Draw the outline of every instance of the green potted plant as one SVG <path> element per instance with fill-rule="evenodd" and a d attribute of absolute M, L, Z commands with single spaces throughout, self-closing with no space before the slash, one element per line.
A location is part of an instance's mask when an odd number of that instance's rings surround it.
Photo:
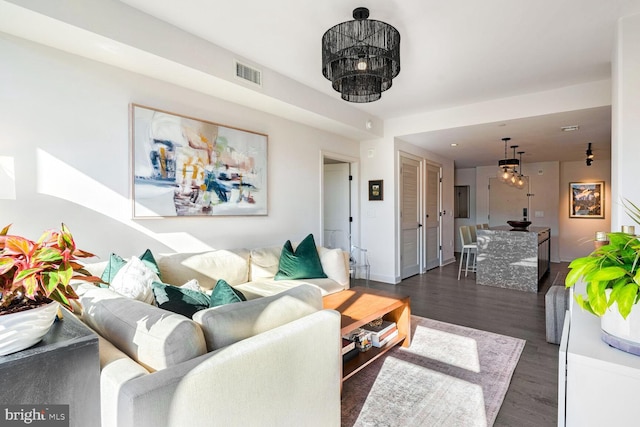
<path fill-rule="evenodd" d="M 640 241 L 636 235 L 620 232 L 608 233 L 609 242 L 593 251 L 589 256 L 574 259 L 569 265 L 570 271 L 566 278 L 565 284 L 568 289 L 580 282 L 584 282 L 586 294 L 575 293 L 574 298 L 581 308 L 601 318 L 601 326 L 604 332 L 603 339 L 611 345 L 618 346 L 622 339 L 622 345 L 627 349 L 630 343 L 637 343 L 640 351 L 640 309 L 635 308 L 640 299 Z M 636 223 L 640 225 L 640 208 L 627 200 L 623 200 L 622 204 L 628 214 Z"/>
<path fill-rule="evenodd" d="M 55 319 L 58 308 L 58 303 L 73 311 L 70 300 L 79 298 L 70 284 L 71 279 L 80 279 L 91 282 L 101 282 L 100 278 L 92 276 L 76 261 L 80 258 L 94 257 L 93 254 L 78 249 L 68 228 L 63 224 L 60 230 L 46 230 L 36 242 L 23 237 L 8 234 L 10 226 L 6 226 L 0 233 L 0 355 L 8 354 L 28 347 L 40 341 Z"/>

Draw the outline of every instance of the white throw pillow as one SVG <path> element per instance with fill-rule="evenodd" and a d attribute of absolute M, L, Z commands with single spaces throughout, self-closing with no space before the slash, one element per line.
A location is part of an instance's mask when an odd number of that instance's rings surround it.
<path fill-rule="evenodd" d="M 187 282 L 181 286 L 182 289 L 186 289 L 195 291 L 202 292 L 199 283 L 197 279 L 192 279 Z"/>
<path fill-rule="evenodd" d="M 330 249 L 323 247 L 319 247 L 318 250 L 321 263 L 323 270 L 327 276 L 329 278 L 335 281 L 345 287 L 349 286 L 349 272 L 348 267 L 346 264 L 345 258 L 342 250 L 338 248 Z"/>
<path fill-rule="evenodd" d="M 121 268 L 110 283 L 110 287 L 115 291 L 124 296 L 151 304 L 155 303 L 154 295 L 152 289 L 152 282 L 161 282 L 160 278 L 137 257 L 132 257 L 127 264 Z"/>

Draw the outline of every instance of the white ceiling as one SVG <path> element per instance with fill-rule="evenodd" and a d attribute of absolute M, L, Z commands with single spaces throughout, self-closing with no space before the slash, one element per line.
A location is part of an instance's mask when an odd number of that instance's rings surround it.
<path fill-rule="evenodd" d="M 370 18 L 384 21 L 396 27 L 401 34 L 401 72 L 379 102 L 352 105 L 383 119 L 387 119 L 494 99 L 536 92 L 610 78 L 616 22 L 619 17 L 640 13 L 640 0 L 541 0 L 535 1 L 501 0 L 460 0 L 447 2 L 428 0 L 327 0 L 312 2 L 277 0 L 212 1 L 208 0 L 121 0 L 127 4 L 338 99 L 338 95 L 321 73 L 320 41 L 324 32 L 335 24 L 352 19 L 352 9 L 361 6 L 370 8 Z M 455 159 L 457 168 L 494 164 L 504 153 L 502 138 L 507 136 L 525 152 L 524 161 L 584 160 L 587 143 L 592 141 L 597 158 L 610 159 L 611 120 L 610 107 L 453 129 L 403 137 L 407 141 L 424 147 L 438 154 Z M 578 132 L 559 132 L 559 126 L 580 125 Z M 453 142 L 460 144 L 455 149 L 449 145 Z"/>
<path fill-rule="evenodd" d="M 320 1 L 264 0 L 222 1 L 217 0 L 119 0 L 133 7 L 305 85 L 343 103 L 321 72 L 321 37 L 326 30 L 337 23 L 350 20 L 353 8 L 364 6 L 370 8 L 370 19 L 386 21 L 401 32 L 401 72 L 379 101 L 366 104 L 348 104 L 368 115 L 385 120 L 475 103 L 610 79 L 612 52 L 617 18 L 640 12 L 640 0 L 488 0 L 481 2 L 474 0 L 437 1 L 431 0 L 324 0 Z M 401 136 L 402 139 L 454 160 L 457 168 L 493 164 L 505 154 L 501 137 L 509 137 L 524 150 L 524 162 L 583 160 L 588 141 L 593 143 L 596 159 L 610 159 L 611 121 L 610 106 L 578 111 Z M 105 54 L 91 44 L 92 34 L 62 31 L 61 21 L 42 21 L 38 14 L 18 15 L 10 3 L 33 4 L 22 0 L 0 1 L 6 16 L 20 16 L 24 21 L 22 26 L 0 16 L 0 30 L 141 73 L 139 51 L 133 50 L 131 55 L 105 60 Z M 559 126 L 580 125 L 578 132 L 559 132 Z M 147 34 L 134 28 L 123 28 L 125 34 L 135 30 L 144 41 Z M 62 10 L 60 16 L 73 17 L 75 13 Z M 122 23 L 112 22 L 114 30 L 127 23 L 125 18 Z M 34 3 L 44 10 L 48 7 L 46 2 Z M 78 17 L 88 10 L 75 10 Z"/>

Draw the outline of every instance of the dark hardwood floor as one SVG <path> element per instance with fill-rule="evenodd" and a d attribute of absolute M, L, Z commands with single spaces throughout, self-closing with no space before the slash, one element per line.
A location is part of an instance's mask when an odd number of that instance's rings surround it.
<path fill-rule="evenodd" d="M 457 264 L 451 264 L 404 280 L 395 286 L 370 280 L 369 287 L 411 296 L 411 314 L 519 338 L 526 340 L 526 344 L 513 376 L 511 384 L 496 420 L 495 426 L 557 426 L 558 345 L 546 343 L 545 334 L 545 294 L 559 272 L 566 273 L 568 263 L 552 263 L 550 273 L 543 278 L 538 293 L 534 293 L 477 285 L 472 272 L 465 280 L 463 271 L 461 281 L 457 281 Z M 365 286 L 365 280 L 354 280 L 351 286 Z"/>

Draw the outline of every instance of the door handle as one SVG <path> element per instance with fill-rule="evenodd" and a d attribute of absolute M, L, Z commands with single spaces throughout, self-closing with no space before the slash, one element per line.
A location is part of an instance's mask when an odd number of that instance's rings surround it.
<path fill-rule="evenodd" d="M 421 226 L 422 228 L 422 224 L 418 224 L 419 229 Z"/>

